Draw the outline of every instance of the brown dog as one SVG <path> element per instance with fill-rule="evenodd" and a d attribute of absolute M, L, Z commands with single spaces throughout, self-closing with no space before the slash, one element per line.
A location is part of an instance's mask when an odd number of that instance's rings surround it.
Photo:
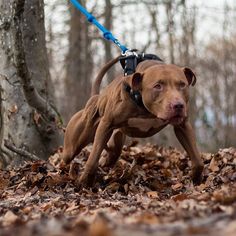
<path fill-rule="evenodd" d="M 109 153 L 105 163 L 106 166 L 113 166 L 119 158 L 125 139 L 125 135 L 132 137 L 149 137 L 155 134 L 169 124 L 173 125 L 176 136 L 192 160 L 192 178 L 195 184 L 201 182 L 203 167 L 203 163 L 197 148 L 193 130 L 188 120 L 189 85 L 195 85 L 196 79 L 195 75 L 190 68 L 181 68 L 174 65 L 168 65 L 152 60 L 147 60 L 139 64 L 134 74 L 124 77 L 119 77 L 114 80 L 103 90 L 101 94 L 92 96 L 87 103 L 84 109 L 75 114 L 71 119 L 66 129 L 64 142 L 63 159 L 64 163 L 68 164 L 74 157 L 78 155 L 85 146 L 93 142 L 92 150 L 86 163 L 84 171 L 79 179 L 79 183 L 83 186 L 92 185 L 97 169 L 100 156 L 104 148 Z M 99 85 L 103 76 L 107 71 L 118 60 L 117 58 L 108 63 L 98 76 L 97 83 L 93 89 L 93 93 L 97 93 Z"/>

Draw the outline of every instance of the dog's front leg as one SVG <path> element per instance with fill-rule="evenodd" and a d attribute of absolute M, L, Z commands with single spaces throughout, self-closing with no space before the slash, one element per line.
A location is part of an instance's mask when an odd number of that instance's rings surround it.
<path fill-rule="evenodd" d="M 119 129 L 115 129 L 117 130 L 114 130 L 109 141 L 108 141 L 106 149 L 107 153 L 107 157 L 102 159 L 101 161 L 101 165 L 104 166 L 110 167 L 114 167 L 114 166 L 119 158 L 122 151 L 122 148 L 124 144 L 125 140 L 125 134 Z"/>
<path fill-rule="evenodd" d="M 84 171 L 81 176 L 79 180 L 79 185 L 82 186 L 91 186 L 93 183 L 96 172 L 98 165 L 99 158 L 109 139 L 112 133 L 112 130 L 109 122 L 103 119 L 102 119 L 99 124 L 97 129 L 96 132 L 93 145 L 92 150 L 86 163 Z"/>
<path fill-rule="evenodd" d="M 192 179 L 195 184 L 199 184 L 201 182 L 202 178 L 202 173 L 204 166 L 199 152 L 196 145 L 195 135 L 192 127 L 189 121 L 187 119 L 185 122 L 180 125 L 174 127 L 174 129 L 176 136 L 190 157 L 192 162 Z"/>

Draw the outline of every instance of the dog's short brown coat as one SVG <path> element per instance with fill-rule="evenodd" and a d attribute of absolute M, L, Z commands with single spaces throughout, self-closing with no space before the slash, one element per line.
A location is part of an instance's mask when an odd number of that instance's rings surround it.
<path fill-rule="evenodd" d="M 147 60 L 139 64 L 135 73 L 129 76 L 115 78 L 99 95 L 95 95 L 90 98 L 84 109 L 75 114 L 71 119 L 66 129 L 65 134 L 63 156 L 63 161 L 66 165 L 88 144 L 93 142 L 92 150 L 86 163 L 84 171 L 79 179 L 79 183 L 84 186 L 92 185 L 96 172 L 101 153 L 105 148 L 108 153 L 107 158 L 104 165 L 113 166 L 116 162 L 120 155 L 126 135 L 132 137 L 148 137 L 153 135 L 169 124 L 173 125 L 176 136 L 192 160 L 192 178 L 195 183 L 199 183 L 202 175 L 203 165 L 199 152 L 197 148 L 193 129 L 188 119 L 189 85 L 195 85 L 196 79 L 195 75 L 190 68 L 181 68 L 175 65 L 169 65 L 154 61 Z M 143 105 L 137 104 L 130 94 L 138 91 L 141 94 Z M 115 60 L 102 70 L 101 69 L 99 84 L 104 74 L 115 61 Z M 98 89 L 94 88 L 95 94 Z"/>

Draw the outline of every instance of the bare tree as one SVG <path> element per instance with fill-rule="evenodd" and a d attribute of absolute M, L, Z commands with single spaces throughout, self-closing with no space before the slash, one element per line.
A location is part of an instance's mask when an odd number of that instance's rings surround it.
<path fill-rule="evenodd" d="M 181 29 L 181 35 L 179 45 L 179 49 L 178 64 L 191 67 L 195 70 L 196 62 L 196 47 L 195 43 L 196 33 L 196 10 L 195 8 L 191 9 L 188 9 L 187 6 L 186 0 L 181 0 L 179 7 L 182 10 L 181 15 L 180 25 Z M 192 121 L 192 125 L 195 126 L 196 118 L 197 114 L 196 95 L 196 88 L 192 88 L 192 91 L 190 97 L 190 120 Z"/>
<path fill-rule="evenodd" d="M 51 153 L 55 151 L 62 142 L 62 132 L 59 127 L 60 121 L 60 117 L 53 105 L 53 98 L 52 93 L 53 89 L 49 74 L 47 54 L 45 43 L 44 14 L 44 5 L 43 0 L 0 0 L 0 23 L 0 49 L 1 103 L 1 125 L 0 129 L 1 133 L 0 137 L 1 151 L 0 153 L 3 161 L 7 164 L 11 161 L 19 162 L 20 160 L 14 157 L 12 152 L 28 154 L 29 159 L 35 155 L 40 158 L 46 159 Z"/>
<path fill-rule="evenodd" d="M 91 38 L 89 32 L 89 23 L 86 22 L 86 18 L 76 9 L 72 5 L 70 8 L 71 18 L 69 24 L 70 28 L 69 37 L 69 51 L 66 60 L 66 69 L 65 88 L 64 109 L 63 114 L 66 121 L 77 111 L 81 109 L 85 104 L 90 95 L 91 83 L 91 77 L 93 69 L 93 60 L 91 48 Z M 80 2 L 86 7 L 86 0 Z"/>
<path fill-rule="evenodd" d="M 110 31 L 112 30 L 113 22 L 113 13 L 112 15 L 113 10 L 113 6 L 111 2 L 111 0 L 105 0 L 104 19 L 105 19 L 104 24 L 106 28 Z M 112 46 L 113 46 L 110 41 L 104 40 L 105 56 L 105 61 L 107 62 L 112 59 Z M 114 72 L 113 70 L 109 70 L 107 75 L 108 81 L 109 82 L 111 82 L 114 78 Z"/>
<path fill-rule="evenodd" d="M 149 40 L 149 44 L 154 43 L 155 45 L 155 51 L 158 52 L 160 51 L 161 44 L 160 42 L 161 36 L 159 27 L 158 23 L 158 16 L 159 10 L 158 12 L 159 5 L 158 3 L 153 6 L 149 4 L 146 4 L 146 6 L 150 15 L 151 19 L 151 24 L 150 31 L 153 32 L 154 32 L 154 42 L 151 41 L 153 40 Z M 143 51 L 147 50 L 146 49 L 145 47 Z"/>
<path fill-rule="evenodd" d="M 175 31 L 174 24 L 174 5 L 172 0 L 168 0 L 164 2 L 165 7 L 166 11 L 167 23 L 167 29 L 169 45 L 168 44 L 169 54 L 170 62 L 173 63 L 175 63 L 174 50 L 175 50 L 174 37 L 174 29 Z"/>

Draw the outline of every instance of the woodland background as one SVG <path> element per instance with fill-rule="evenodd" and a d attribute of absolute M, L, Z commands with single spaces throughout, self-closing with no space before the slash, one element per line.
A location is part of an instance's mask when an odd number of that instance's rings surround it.
<path fill-rule="evenodd" d="M 236 118 L 235 114 L 236 104 L 236 94 L 233 90 L 236 86 L 236 60 L 235 56 L 236 44 L 235 38 L 236 6 L 235 1 L 210 1 L 206 2 L 186 0 L 143 0 L 139 1 L 125 0 L 113 0 L 95 1 L 88 0 L 80 2 L 85 6 L 109 29 L 124 43 L 129 47 L 138 49 L 143 52 L 158 54 L 162 58 L 169 63 L 174 63 L 182 66 L 187 65 L 196 70 L 198 82 L 192 92 L 191 109 L 191 118 L 195 127 L 201 149 L 206 151 L 215 151 L 220 147 L 235 146 Z M 66 122 L 77 109 L 83 107 L 88 98 L 90 89 L 90 82 L 105 62 L 119 53 L 115 46 L 110 42 L 105 41 L 95 27 L 87 22 L 85 18 L 77 10 L 66 5 L 64 1 L 53 0 L 55 1 L 46 1 L 46 18 L 47 38 L 52 78 L 56 87 L 59 108 Z M 172 140 L 174 136 L 170 131 L 164 133 L 162 137 L 156 139 L 158 143 L 176 145 L 176 141 Z M 114 77 L 115 72 L 111 72 L 108 76 L 108 82 Z M 121 72 L 121 67 L 117 65 L 117 71 Z"/>
<path fill-rule="evenodd" d="M 119 54 L 118 50 L 112 43 L 105 41 L 95 27 L 87 23 L 85 18 L 66 1 L 62 0 L 0 0 L 0 235 L 6 236 L 45 235 L 71 236 L 75 235 L 88 236 L 159 235 L 164 236 L 179 235 L 188 236 L 193 235 L 236 236 L 236 92 L 236 28 L 236 0 L 139 0 L 86 0 L 79 1 L 90 11 L 127 46 L 144 52 L 157 54 L 168 63 L 191 67 L 197 73 L 197 83 L 191 92 L 191 118 L 194 125 L 204 165 L 203 180 L 199 186 L 194 186 L 191 179 L 191 163 L 187 154 L 168 145 L 177 145 L 171 128 L 149 140 L 143 139 L 144 145 L 137 145 L 137 141 L 127 143 L 124 147 L 119 160 L 113 169 L 99 167 L 94 187 L 89 189 L 78 189 L 77 180 L 84 167 L 91 150 L 90 146 L 84 149 L 72 163 L 64 168 L 60 166 L 63 137 L 63 129 L 72 115 L 83 106 L 89 97 L 91 84 L 99 69 L 105 62 Z M 104 81 L 104 86 L 118 73 L 122 73 L 121 67 L 117 65 Z"/>
<path fill-rule="evenodd" d="M 1 154 L 4 165 L 14 159 L 12 152 L 29 153 L 45 159 L 61 145 L 63 137 L 62 127 L 66 125 L 70 117 L 85 105 L 90 93 L 91 83 L 98 71 L 106 61 L 116 56 L 120 51 L 110 42 L 104 40 L 96 28 L 87 22 L 84 16 L 79 13 L 68 1 L 60 0 L 0 0 L 0 38 L 1 112 L 0 134 Z M 236 146 L 236 95 L 235 91 L 236 83 L 236 31 L 235 27 L 236 17 L 236 2 L 228 0 L 217 1 L 167 0 L 82 0 L 81 3 L 103 24 L 123 43 L 131 48 L 137 48 L 142 52 L 158 54 L 165 62 L 190 67 L 197 73 L 197 83 L 191 92 L 191 119 L 194 126 L 201 151 L 215 151 L 222 147 Z M 154 143 L 168 145 L 178 145 L 170 129 L 149 140 Z M 123 72 L 118 64 L 115 69 L 109 73 L 104 85 L 113 78 L 115 74 Z"/>

